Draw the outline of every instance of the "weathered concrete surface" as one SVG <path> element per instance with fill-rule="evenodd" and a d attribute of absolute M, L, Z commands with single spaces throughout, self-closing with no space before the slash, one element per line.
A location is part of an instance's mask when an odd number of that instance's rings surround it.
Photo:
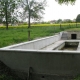
<path fill-rule="evenodd" d="M 73 47 L 76 46 L 76 50 L 73 51 L 77 51 L 78 50 L 79 52 L 80 48 L 80 40 L 61 40 L 56 42 L 55 42 L 53 46 L 53 50 L 60 50 L 66 45 L 68 45 L 69 47 L 69 45 Z M 48 48 L 48 47 L 47 46 L 47 48 Z M 66 52 L 66 49 L 65 50 Z M 69 50 L 68 49 L 68 51 L 69 51 Z M 72 51 L 72 50 L 71 49 L 71 51 Z"/>
<path fill-rule="evenodd" d="M 4 48 L 5 49 L 29 49 L 32 50 L 30 49 L 34 50 L 38 50 L 43 48 L 44 47 L 56 42 L 60 40 L 61 39 L 61 35 L 59 34 L 52 36 L 39 39 L 31 41 L 18 44 L 5 47 Z M 3 49 L 3 48 L 2 48 L 2 49 Z"/>
<path fill-rule="evenodd" d="M 26 73 L 27 78 L 31 77 L 32 79 L 33 80 L 53 80 L 55 75 L 62 76 L 74 76 L 80 74 L 80 51 L 69 51 L 53 50 L 39 50 L 41 49 L 45 47 L 45 46 L 49 46 L 50 48 L 50 44 L 54 43 L 55 44 L 55 42 L 60 40 L 61 36 L 61 32 L 60 34 L 46 38 L 32 41 L 18 44 L 16 45 L 10 46 L 3 48 L 0 49 L 0 60 L 3 62 L 9 67 L 14 70 L 20 71 Z M 59 45 L 54 45 L 57 47 Z M 58 80 L 61 80 L 59 78 Z M 54 47 L 53 44 L 52 46 Z M 54 79 L 55 80 L 56 80 L 58 79 Z M 66 41 L 68 41 L 67 39 Z M 74 41 L 73 39 L 72 41 Z M 62 42 L 63 44 L 63 41 Z"/>
<path fill-rule="evenodd" d="M 40 73 L 41 77 L 43 75 L 58 75 L 67 76 L 65 75 L 69 76 L 73 76 L 79 74 L 80 74 L 80 52 L 76 51 L 78 52 L 74 51 L 75 52 L 71 51 L 72 52 L 68 51 L 67 52 L 63 51 L 28 51 L 24 50 L 26 51 L 20 50 L 4 50 L 6 51 L 1 50 L 0 53 L 0 60 L 6 64 L 6 65 L 12 69 L 22 71 L 27 73 L 28 75 L 29 71 L 29 68 L 32 67 L 33 71 L 34 74 L 38 74 L 39 75 Z"/>
<path fill-rule="evenodd" d="M 58 46 L 63 47 L 60 45 L 65 44 L 65 41 L 64 40 L 60 40 L 50 45 L 44 47 L 40 50 L 54 50 L 59 48 L 60 47 Z M 65 45 L 63 45 L 63 46 L 64 46 Z"/>
<path fill-rule="evenodd" d="M 68 38 L 68 32 L 62 32 L 61 40 L 62 39 L 63 40 L 67 40 Z"/>
<path fill-rule="evenodd" d="M 72 34 L 76 34 L 76 39 L 73 40 L 80 40 L 80 31 L 65 31 L 67 32 L 62 32 L 62 36 L 61 39 L 64 40 L 71 40 L 72 38 Z"/>

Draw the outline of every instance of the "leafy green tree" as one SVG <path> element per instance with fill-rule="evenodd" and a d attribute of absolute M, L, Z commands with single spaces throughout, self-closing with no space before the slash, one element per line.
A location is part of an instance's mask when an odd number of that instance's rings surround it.
<path fill-rule="evenodd" d="M 30 27 L 31 19 L 34 20 L 40 20 L 42 18 L 42 14 L 44 14 L 43 10 L 44 11 L 45 10 L 46 2 L 45 0 L 40 1 L 42 0 L 22 0 L 22 3 L 23 13 L 22 17 L 25 21 L 25 19 L 28 19 L 28 40 L 30 40 Z"/>
<path fill-rule="evenodd" d="M 57 22 L 58 23 L 62 23 L 62 19 L 58 19 Z"/>
<path fill-rule="evenodd" d="M 28 17 L 28 28 L 30 28 L 30 23 L 31 19 L 36 20 L 40 20 L 42 18 L 42 14 L 44 14 L 43 10 L 44 11 L 45 10 L 44 6 L 45 8 L 46 2 L 45 0 L 41 1 L 37 0 L 22 0 L 23 5 L 22 3 L 23 11 L 23 16 L 22 17 L 23 19 L 27 19 Z"/>
<path fill-rule="evenodd" d="M 69 19 L 65 19 L 64 18 L 63 23 L 72 23 L 73 21 Z"/>
<path fill-rule="evenodd" d="M 54 0 L 56 1 L 60 4 L 64 4 L 62 3 L 67 4 L 69 3 L 74 4 L 74 2 L 77 0 Z"/>
<path fill-rule="evenodd" d="M 16 11 L 18 6 L 17 3 L 18 5 L 20 0 L 0 0 L 0 23 L 3 23 L 3 21 L 6 25 L 6 29 L 8 29 L 8 24 L 12 22 L 15 16 L 16 16 L 15 11 L 18 12 Z"/>
<path fill-rule="evenodd" d="M 80 14 L 78 14 L 76 18 L 76 22 L 80 22 Z"/>

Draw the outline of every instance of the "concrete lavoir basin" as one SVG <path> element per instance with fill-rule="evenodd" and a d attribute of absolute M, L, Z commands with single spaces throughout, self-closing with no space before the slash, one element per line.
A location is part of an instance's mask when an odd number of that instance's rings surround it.
<path fill-rule="evenodd" d="M 61 51 L 65 50 L 70 51 L 74 51 L 79 50 L 80 46 L 79 45 L 80 41 L 76 40 L 78 41 L 72 40 L 63 40 L 63 43 L 62 43 L 54 48 L 52 49 L 55 50 L 63 50 Z"/>
<path fill-rule="evenodd" d="M 56 35 L 44 38 L 31 41 L 18 44 L 10 46 L 5 47 L 0 49 L 0 60 L 7 65 L 7 66 L 16 71 L 18 71 L 22 73 L 25 73 L 27 78 L 31 78 L 33 80 L 44 80 L 42 79 L 48 80 L 53 79 L 54 75 L 67 76 L 74 76 L 78 74 L 80 74 L 80 50 L 79 52 L 80 47 L 78 43 L 78 47 L 76 51 L 54 50 L 53 49 L 57 47 L 59 45 L 66 41 L 69 41 L 67 40 L 61 40 L 62 35 L 62 31 L 61 33 L 57 34 Z M 79 40 L 75 40 L 79 43 L 80 42 Z M 73 40 L 70 41 L 76 41 L 74 40 Z"/>

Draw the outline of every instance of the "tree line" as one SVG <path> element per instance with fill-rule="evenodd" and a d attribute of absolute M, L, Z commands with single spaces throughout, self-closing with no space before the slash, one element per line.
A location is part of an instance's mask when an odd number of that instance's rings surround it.
<path fill-rule="evenodd" d="M 6 29 L 8 29 L 8 25 L 11 24 L 13 24 L 19 21 L 20 20 L 24 20 L 28 19 L 28 29 L 30 26 L 30 19 L 38 20 L 42 18 L 42 15 L 45 13 L 43 11 L 45 10 L 46 2 L 45 0 L 40 1 L 38 0 L 0 0 L 0 24 L 3 23 L 6 25 Z"/>

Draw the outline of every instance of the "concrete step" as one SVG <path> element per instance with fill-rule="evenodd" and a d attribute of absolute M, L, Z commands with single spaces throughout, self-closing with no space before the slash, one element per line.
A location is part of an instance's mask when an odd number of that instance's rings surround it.
<path fill-rule="evenodd" d="M 66 39 L 67 40 L 68 39 L 68 35 L 67 32 L 63 32 L 62 35 L 61 39 L 65 40 Z"/>

